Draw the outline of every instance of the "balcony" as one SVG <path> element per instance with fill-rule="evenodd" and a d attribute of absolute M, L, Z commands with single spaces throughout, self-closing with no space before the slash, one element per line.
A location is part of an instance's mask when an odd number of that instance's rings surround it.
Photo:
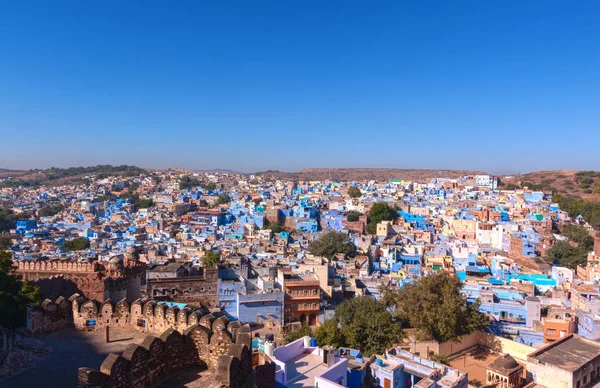
<path fill-rule="evenodd" d="M 285 279 L 284 282 L 284 286 L 287 287 L 318 287 L 320 286 L 320 282 L 319 280 L 315 280 L 293 279 L 294 280 L 289 279 Z"/>
<path fill-rule="evenodd" d="M 303 293 L 295 294 L 286 293 L 286 299 L 291 300 L 320 300 L 320 292 L 315 293 L 317 294 L 312 293 L 312 290 L 308 290 L 306 294 Z"/>
<path fill-rule="evenodd" d="M 289 307 L 292 305 L 287 305 L 285 311 L 286 313 L 301 312 L 306 312 L 310 311 L 314 312 L 318 312 L 320 308 L 320 304 L 317 303 L 315 307 L 313 309 L 312 304 L 307 304 L 305 308 L 302 304 L 301 304 L 296 307 Z"/>

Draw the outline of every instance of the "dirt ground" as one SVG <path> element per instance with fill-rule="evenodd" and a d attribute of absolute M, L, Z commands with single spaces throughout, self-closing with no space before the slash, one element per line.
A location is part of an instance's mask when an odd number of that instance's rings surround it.
<path fill-rule="evenodd" d="M 468 373 L 468 381 L 471 386 L 478 387 L 483 387 L 485 384 L 487 366 L 495 361 L 500 355 L 487 350 L 480 349 L 476 349 L 451 360 L 450 361 L 450 366 L 457 369 Z"/>

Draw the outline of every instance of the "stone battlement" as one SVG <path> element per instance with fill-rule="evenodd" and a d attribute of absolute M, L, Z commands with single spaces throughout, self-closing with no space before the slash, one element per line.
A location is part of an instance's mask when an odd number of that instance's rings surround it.
<path fill-rule="evenodd" d="M 212 331 L 203 326 L 193 325 L 182 334 L 173 329 L 166 330 L 159 337 L 147 336 L 141 345 L 130 344 L 121 355 L 112 353 L 107 356 L 99 370 L 79 368 L 78 379 L 80 388 L 96 388 L 147 387 L 155 384 L 168 375 L 196 366 L 207 368 L 217 381 L 224 386 L 232 388 L 250 388 L 255 386 L 253 372 L 250 342 L 251 338 L 249 333 L 239 333 L 233 341 L 230 333 L 225 330 Z M 261 380 L 261 386 L 274 386 L 275 378 L 275 364 L 267 359 L 264 364 L 256 367 Z"/>
<path fill-rule="evenodd" d="M 130 304 L 125 299 L 115 303 L 109 300 L 101 302 L 74 294 L 68 299 L 61 297 L 54 301 L 47 299 L 39 306 L 28 305 L 27 318 L 27 328 L 34 333 L 49 331 L 72 325 L 81 330 L 94 330 L 106 327 L 160 334 L 160 337 L 148 336 L 141 345 L 130 344 L 122 355 L 110 354 L 99 369 L 79 368 L 79 388 L 142 387 L 150 386 L 168 375 L 195 366 L 207 368 L 223 386 L 239 388 L 253 388 L 252 347 L 251 327 L 236 321 L 230 322 L 227 317 L 197 309 L 171 307 L 153 300 L 144 301 L 138 300 Z M 263 363 L 254 368 L 261 380 L 261 386 L 274 387 L 275 364 L 266 356 Z"/>
<path fill-rule="evenodd" d="M 62 273 L 67 272 L 90 273 L 96 272 L 103 269 L 96 263 L 84 263 L 60 261 L 17 261 L 12 263 L 16 264 L 18 272 L 57 272 Z"/>
<path fill-rule="evenodd" d="M 239 321 L 230 322 L 227 317 L 218 313 L 211 313 L 202 308 L 197 309 L 187 308 L 169 307 L 166 303 L 153 300 L 137 300 L 130 304 L 124 299 L 116 303 L 109 299 L 101 303 L 94 299 L 88 299 L 78 294 L 74 294 L 68 299 L 60 297 L 54 301 L 47 299 L 39 306 L 29 305 L 27 313 L 27 328 L 35 334 L 54 330 L 73 324 L 78 330 L 94 330 L 101 329 L 107 326 L 127 330 L 136 330 L 149 333 L 159 334 L 171 328 L 182 333 L 189 328 L 197 324 L 213 331 L 228 330 L 234 337 L 239 329 L 250 330 L 248 325 L 242 326 Z"/>

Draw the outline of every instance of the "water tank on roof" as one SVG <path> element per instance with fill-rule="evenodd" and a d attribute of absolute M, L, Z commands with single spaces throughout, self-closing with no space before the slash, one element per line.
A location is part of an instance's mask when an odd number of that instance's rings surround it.
<path fill-rule="evenodd" d="M 311 338 L 309 336 L 305 336 L 304 339 L 304 347 L 306 348 L 310 347 L 311 342 Z"/>
<path fill-rule="evenodd" d="M 317 342 L 316 338 L 311 338 L 311 347 L 315 347 L 317 346 Z"/>
<path fill-rule="evenodd" d="M 382 359 L 378 358 L 377 358 L 375 362 L 376 365 L 379 366 L 383 366 L 383 362 Z"/>
<path fill-rule="evenodd" d="M 266 341 L 264 344 L 264 351 L 267 356 L 272 357 L 274 356 L 274 352 L 275 346 L 274 342 L 270 341 Z"/>

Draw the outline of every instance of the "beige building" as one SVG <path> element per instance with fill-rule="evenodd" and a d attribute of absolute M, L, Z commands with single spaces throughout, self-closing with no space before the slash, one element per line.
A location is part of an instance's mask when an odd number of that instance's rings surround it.
<path fill-rule="evenodd" d="M 548 345 L 530 354 L 527 358 L 528 362 L 527 369 L 537 384 L 550 388 L 580 388 L 591 387 L 598 379 L 600 375 L 600 343 L 586 339 L 577 335 L 571 334 Z"/>

